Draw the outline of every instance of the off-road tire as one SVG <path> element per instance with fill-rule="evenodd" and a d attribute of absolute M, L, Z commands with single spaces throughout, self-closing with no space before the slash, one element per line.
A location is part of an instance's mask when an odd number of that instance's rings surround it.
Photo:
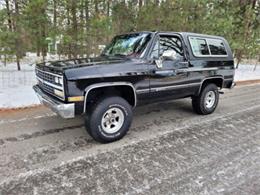
<path fill-rule="evenodd" d="M 99 142 L 104 143 L 112 142 L 120 139 L 125 136 L 129 129 L 133 118 L 132 108 L 126 100 L 118 96 L 110 96 L 108 97 L 104 97 L 99 99 L 92 107 L 88 113 L 86 117 L 85 124 L 85 126 L 88 132 L 93 138 L 94 139 Z M 119 130 L 113 133 L 109 133 L 105 131 L 102 125 L 102 117 L 103 119 L 105 113 L 110 110 L 114 108 L 120 112 L 123 119 L 124 120 L 120 120 L 123 121 Z"/>
<path fill-rule="evenodd" d="M 219 95 L 218 88 L 215 84 L 211 83 L 212 84 L 206 84 L 208 85 L 204 86 L 199 95 L 197 96 L 192 97 L 192 106 L 194 111 L 198 114 L 205 115 L 210 114 L 214 112 L 218 104 L 219 100 Z M 215 95 L 215 100 L 211 107 L 207 107 L 205 101 L 206 101 L 206 97 L 209 92 L 213 92 Z"/>

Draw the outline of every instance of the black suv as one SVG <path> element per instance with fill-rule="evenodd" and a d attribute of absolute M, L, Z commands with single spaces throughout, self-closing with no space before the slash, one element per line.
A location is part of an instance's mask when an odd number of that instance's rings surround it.
<path fill-rule="evenodd" d="M 86 128 L 89 134 L 96 140 L 102 142 L 109 142 L 117 140 L 123 137 L 127 132 L 131 124 L 133 114 L 132 113 L 133 108 L 139 105 L 146 104 L 153 102 L 171 100 L 181 98 L 191 97 L 194 111 L 199 114 L 210 114 L 216 109 L 219 99 L 219 89 L 224 88 L 232 88 L 234 85 L 234 63 L 231 50 L 226 40 L 222 37 L 183 32 L 135 32 L 116 36 L 104 50 L 99 57 L 93 58 L 67 60 L 42 63 L 36 65 L 36 75 L 38 83 L 34 88 L 42 103 L 46 105 L 61 116 L 65 118 L 70 118 L 84 114 L 86 119 Z"/>

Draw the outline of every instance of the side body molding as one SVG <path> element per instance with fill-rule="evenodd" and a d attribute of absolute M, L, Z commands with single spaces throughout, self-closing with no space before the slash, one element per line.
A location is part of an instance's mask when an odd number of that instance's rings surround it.
<path fill-rule="evenodd" d="M 137 103 L 137 99 L 136 90 L 132 83 L 126 82 L 101 82 L 103 83 L 99 83 L 88 86 L 85 90 L 84 107 L 83 113 L 85 113 L 87 108 L 86 109 L 87 98 L 90 91 L 97 88 L 107 87 L 116 86 L 128 86 L 132 88 L 134 95 L 134 107 L 135 107 Z"/>

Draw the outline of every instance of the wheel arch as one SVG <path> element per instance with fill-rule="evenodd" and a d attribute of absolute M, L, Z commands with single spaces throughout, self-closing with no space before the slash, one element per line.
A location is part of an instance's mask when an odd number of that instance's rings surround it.
<path fill-rule="evenodd" d="M 109 91 L 112 93 L 116 91 L 121 92 L 122 92 L 123 89 L 131 92 L 132 93 L 128 96 L 127 97 L 125 93 L 120 94 L 120 96 L 127 100 L 129 104 L 135 107 L 137 103 L 137 97 L 135 88 L 132 83 L 126 82 L 105 82 L 101 83 L 93 84 L 89 86 L 85 89 L 84 106 L 83 114 L 84 113 L 85 113 L 87 109 L 87 101 L 90 94 L 96 90 Z"/>
<path fill-rule="evenodd" d="M 213 76 L 215 77 L 210 77 L 204 78 L 201 82 L 200 88 L 199 89 L 197 93 L 197 95 L 199 95 L 204 86 L 210 83 L 216 84 L 216 86 L 222 89 L 224 84 L 224 77 L 222 76 Z"/>

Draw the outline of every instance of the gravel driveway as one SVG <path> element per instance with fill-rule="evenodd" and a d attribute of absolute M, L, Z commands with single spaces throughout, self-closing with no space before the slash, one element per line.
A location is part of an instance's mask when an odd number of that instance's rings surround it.
<path fill-rule="evenodd" d="M 92 140 L 87 134 L 84 128 L 82 118 L 67 120 L 62 119 L 43 107 L 5 113 L 0 113 L 0 194 L 134 194 L 260 194 L 260 85 L 253 85 L 249 86 L 237 87 L 221 96 L 219 107 L 214 114 L 206 116 L 200 116 L 193 113 L 191 108 L 190 99 L 154 104 L 136 109 L 133 125 L 125 138 L 117 142 L 109 144 L 100 144 Z"/>

